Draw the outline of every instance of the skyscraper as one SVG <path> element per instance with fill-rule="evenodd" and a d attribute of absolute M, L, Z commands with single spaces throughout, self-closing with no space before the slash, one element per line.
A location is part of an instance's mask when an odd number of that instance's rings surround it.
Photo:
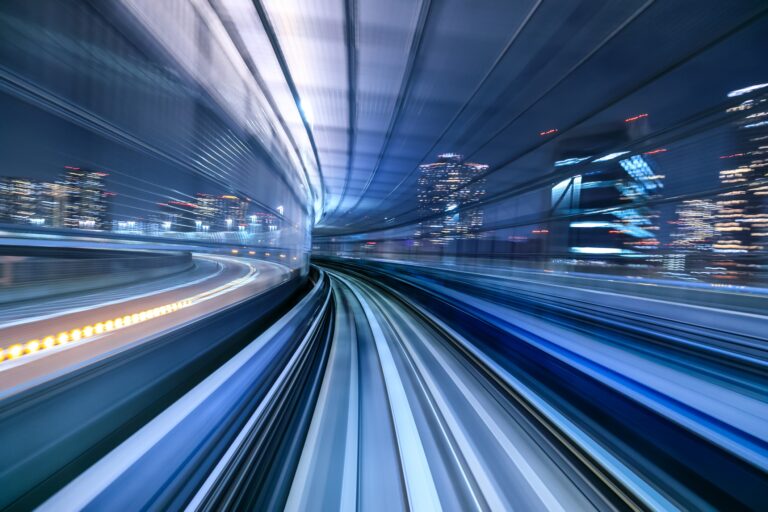
<path fill-rule="evenodd" d="M 416 236 L 430 241 L 435 244 L 446 244 L 453 240 L 479 238 L 483 222 L 483 209 L 470 207 L 474 204 L 479 203 L 485 194 L 485 178 L 480 179 L 469 185 L 472 180 L 487 170 L 488 165 L 466 162 L 463 156 L 455 153 L 439 154 L 437 162 L 421 165 L 417 194 L 420 217 L 431 217 L 420 224 Z"/>
<path fill-rule="evenodd" d="M 63 184 L 56 182 L 46 182 L 24 177 L 0 177 L 0 222 L 6 222 L 20 224 L 31 224 L 52 227 L 63 227 L 66 213 L 67 197 L 67 189 Z"/>
<path fill-rule="evenodd" d="M 23 177 L 2 177 L 0 180 L 0 216 L 3 222 L 16 223 L 32 223 L 34 219 L 40 219 L 42 214 L 40 210 L 40 196 L 42 187 L 42 183 L 36 180 Z"/>
<path fill-rule="evenodd" d="M 713 247 L 716 252 L 743 255 L 765 254 L 768 247 L 768 95 L 765 85 L 759 88 L 751 87 L 729 93 L 729 97 L 736 97 L 741 100 L 739 104 L 729 108 L 727 112 L 734 116 L 733 126 L 735 137 L 734 153 L 722 156 L 730 165 L 719 172 L 720 184 L 728 190 L 718 195 L 717 200 L 718 211 L 715 229 L 718 233 L 718 238 Z"/>
<path fill-rule="evenodd" d="M 733 150 L 720 158 L 729 164 L 719 172 L 720 183 L 723 190 L 716 198 L 718 210 L 714 227 L 717 233 L 712 252 L 719 256 L 713 267 L 723 270 L 713 277 L 720 279 L 740 279 L 748 281 L 753 273 L 765 267 L 768 250 L 768 157 L 768 84 L 761 84 L 730 92 L 727 97 L 737 98 L 738 103 L 727 109 L 732 121 L 730 126 L 734 139 Z"/>
<path fill-rule="evenodd" d="M 246 218 L 249 204 L 248 201 L 240 197 L 232 195 L 223 195 L 219 197 L 220 201 L 220 212 L 221 218 L 219 222 L 223 229 L 229 231 L 236 231 L 238 227 L 246 225 Z"/>
<path fill-rule="evenodd" d="M 678 251 L 710 251 L 715 238 L 714 217 L 718 210 L 718 206 L 713 201 L 705 199 L 684 200 L 676 209 L 676 219 L 672 222 L 675 227 L 670 236 L 672 240 L 670 246 Z"/>
<path fill-rule="evenodd" d="M 613 256 L 647 262 L 659 260 L 658 224 L 660 213 L 648 205 L 648 201 L 660 197 L 664 186 L 664 176 L 658 172 L 659 162 L 649 153 L 635 154 L 624 148 L 631 147 L 632 140 L 650 133 L 649 114 L 642 113 L 579 130 L 558 142 L 554 149 L 554 171 L 561 176 L 552 186 L 547 237 L 549 252 L 554 255 L 576 254 L 601 258 Z"/>
<path fill-rule="evenodd" d="M 162 225 L 163 231 L 184 232 L 192 232 L 197 230 L 197 204 L 181 201 L 172 200 L 159 205 L 163 218 Z"/>
<path fill-rule="evenodd" d="M 725 187 L 734 189 L 718 195 L 717 203 L 719 210 L 715 227 L 719 234 L 718 240 L 714 247 L 717 252 L 740 254 L 748 254 L 764 253 L 768 247 L 768 95 L 765 88 L 757 89 L 748 88 L 742 91 L 733 91 L 729 96 L 744 98 L 739 104 L 727 110 L 735 116 L 733 124 L 736 141 L 733 154 L 723 156 L 732 165 L 720 171 L 720 183 Z"/>
<path fill-rule="evenodd" d="M 205 229 L 208 230 L 215 225 L 217 219 L 220 215 L 221 205 L 221 201 L 219 197 L 211 194 L 203 193 L 197 193 L 195 196 L 196 214 L 196 225 L 199 226 L 199 230 L 201 231 Z M 203 227 L 207 225 L 207 229 Z"/>
<path fill-rule="evenodd" d="M 73 167 L 66 166 L 61 182 L 66 190 L 66 200 L 64 220 L 64 227 L 86 229 L 107 229 L 109 225 L 109 197 L 106 193 L 104 179 L 107 175 L 106 173 Z"/>
<path fill-rule="evenodd" d="M 566 243 L 568 252 L 586 255 L 653 258 L 657 256 L 660 243 L 657 236 L 659 213 L 643 203 L 659 196 L 663 187 L 663 176 L 654 171 L 655 165 L 647 156 L 638 155 L 622 158 L 627 152 L 616 152 L 593 159 L 587 171 L 557 183 L 552 190 L 552 216 L 565 216 L 563 220 L 551 223 L 550 233 L 556 234 L 559 244 Z M 564 251 L 564 246 L 553 247 L 555 254 Z"/>
<path fill-rule="evenodd" d="M 714 226 L 714 220 L 719 208 L 714 201 L 706 199 L 693 199 L 684 201 L 676 207 L 675 220 L 669 222 L 674 226 L 670 235 L 669 251 L 664 256 L 664 266 L 667 271 L 677 273 L 698 271 L 699 273 L 711 262 L 712 248 L 717 235 Z"/>
<path fill-rule="evenodd" d="M 258 233 L 276 231 L 278 227 L 277 218 L 276 216 L 270 213 L 260 212 L 252 213 L 248 218 L 248 230 L 252 233 Z"/>
<path fill-rule="evenodd" d="M 53 182 L 45 182 L 41 184 L 40 198 L 39 196 L 40 205 L 38 209 L 46 225 L 53 227 L 63 227 L 65 224 L 66 208 L 68 198 L 67 195 L 67 187 L 61 183 Z"/>

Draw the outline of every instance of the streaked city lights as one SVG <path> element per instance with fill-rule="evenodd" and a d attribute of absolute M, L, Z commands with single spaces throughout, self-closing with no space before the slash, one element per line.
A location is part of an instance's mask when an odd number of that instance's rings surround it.
<path fill-rule="evenodd" d="M 87 510 L 423 511 L 764 510 L 768 501 L 768 106 L 768 2 L 749 0 L 730 2 L 504 2 L 207 0 L 3 0 L 0 4 L 0 150 L 0 509 L 51 512 Z"/>
<path fill-rule="evenodd" d="M 736 97 L 751 93 L 758 90 L 768 87 L 768 83 L 760 83 L 762 84 L 757 84 L 746 87 L 732 91 L 727 94 L 728 97 Z"/>
<path fill-rule="evenodd" d="M 586 161 L 593 157 L 588 156 L 586 157 L 575 157 L 557 161 L 554 163 L 555 167 L 567 166 L 572 165 L 578 164 L 584 161 Z"/>
<path fill-rule="evenodd" d="M 623 249 L 607 247 L 571 247 L 572 252 L 585 254 L 607 255 L 612 254 L 620 254 L 626 252 Z"/>
<path fill-rule="evenodd" d="M 630 123 L 648 117 L 648 113 L 642 113 L 644 114 L 639 114 L 625 119 L 624 122 L 626 123 Z"/>

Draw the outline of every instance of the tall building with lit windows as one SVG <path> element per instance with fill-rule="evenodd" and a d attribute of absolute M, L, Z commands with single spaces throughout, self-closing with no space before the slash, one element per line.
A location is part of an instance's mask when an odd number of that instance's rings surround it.
<path fill-rule="evenodd" d="M 220 216 L 217 223 L 221 229 L 228 231 L 236 231 L 240 227 L 246 226 L 246 218 L 248 211 L 249 203 L 246 199 L 233 195 L 221 195 L 219 198 L 219 212 Z"/>
<path fill-rule="evenodd" d="M 551 223 L 549 233 L 554 235 L 552 245 L 553 253 L 558 254 L 565 252 L 582 255 L 653 259 L 658 257 L 660 245 L 658 237 L 659 225 L 659 212 L 648 206 L 647 201 L 660 196 L 664 177 L 655 170 L 656 165 L 648 155 L 623 156 L 628 152 L 613 152 L 584 162 L 584 171 L 558 183 L 552 188 L 551 215 L 555 218 L 564 218 Z"/>
<path fill-rule="evenodd" d="M 709 264 L 713 245 L 716 240 L 716 232 L 714 226 L 714 220 L 718 211 L 718 206 L 714 201 L 707 199 L 693 199 L 684 201 L 676 207 L 674 220 L 669 221 L 672 226 L 670 236 L 669 251 L 664 254 L 664 267 L 669 272 L 689 272 L 701 270 Z"/>
<path fill-rule="evenodd" d="M 35 219 L 41 218 L 40 203 L 40 197 L 42 189 L 42 183 L 36 180 L 23 177 L 2 177 L 0 180 L 0 216 L 3 222 L 16 223 L 33 223 Z"/>
<path fill-rule="evenodd" d="M 64 215 L 63 226 L 68 228 L 91 229 L 108 229 L 110 221 L 109 217 L 110 207 L 109 202 L 111 196 L 105 191 L 105 178 L 107 174 L 103 172 L 84 169 L 77 167 L 65 166 L 65 171 L 59 183 L 63 186 L 66 197 L 66 202 L 64 206 Z"/>
<path fill-rule="evenodd" d="M 162 216 L 161 226 L 164 231 L 179 232 L 193 232 L 197 230 L 197 204 L 184 201 L 171 200 L 166 203 L 159 204 L 160 209 Z"/>
<path fill-rule="evenodd" d="M 713 201 L 706 199 L 684 200 L 676 209 L 676 218 L 672 222 L 674 227 L 670 235 L 671 240 L 670 246 L 677 251 L 688 252 L 694 252 L 711 251 L 715 238 L 716 232 L 713 221 L 718 211 L 718 205 Z"/>
<path fill-rule="evenodd" d="M 248 216 L 248 232 L 253 233 L 272 232 L 278 229 L 277 217 L 271 213 L 257 212 Z"/>
<path fill-rule="evenodd" d="M 39 211 L 45 225 L 57 228 L 65 227 L 66 209 L 68 198 L 67 187 L 61 183 L 55 182 L 42 182 L 41 189 Z"/>
<path fill-rule="evenodd" d="M 205 193 L 197 193 L 194 200 L 195 212 L 195 221 L 198 231 L 254 231 L 253 224 L 262 219 L 248 214 L 251 204 L 250 200 L 233 195 L 216 195 Z"/>
<path fill-rule="evenodd" d="M 716 252 L 739 255 L 765 255 L 768 248 L 768 83 L 730 92 L 729 97 L 737 98 L 738 103 L 726 111 L 734 117 L 733 125 L 735 136 L 735 144 L 733 153 L 720 157 L 730 164 L 719 172 L 720 183 L 725 190 L 717 197 L 718 214 L 715 228 L 718 233 L 718 239 L 713 248 Z"/>
<path fill-rule="evenodd" d="M 452 153 L 439 154 L 437 162 L 421 165 L 417 186 L 417 195 L 420 217 L 429 217 L 421 222 L 415 236 L 439 245 L 446 244 L 454 240 L 480 238 L 483 224 L 483 209 L 470 207 L 480 202 L 485 193 L 485 178 L 471 181 L 486 171 L 489 166 L 482 164 L 465 162 L 463 155 Z"/>
<path fill-rule="evenodd" d="M 46 182 L 24 177 L 0 177 L 0 222 L 4 222 L 52 227 L 63 227 L 66 212 L 67 196 L 65 185 L 55 182 Z"/>
<path fill-rule="evenodd" d="M 628 118 L 592 128 L 559 141 L 555 149 L 554 169 L 564 176 L 552 186 L 548 228 L 548 249 L 551 254 L 564 256 L 568 254 L 599 258 L 613 257 L 646 262 L 660 260 L 659 212 L 648 205 L 648 201 L 659 197 L 664 187 L 664 175 L 659 172 L 660 164 L 655 150 L 635 154 L 625 149 L 633 139 L 649 132 L 648 114 L 638 114 Z"/>
<path fill-rule="evenodd" d="M 195 222 L 198 227 L 197 231 L 206 231 L 212 229 L 211 226 L 215 226 L 216 220 L 220 217 L 221 203 L 221 199 L 216 195 L 204 193 L 196 193 L 194 203 L 196 207 L 195 212 Z"/>

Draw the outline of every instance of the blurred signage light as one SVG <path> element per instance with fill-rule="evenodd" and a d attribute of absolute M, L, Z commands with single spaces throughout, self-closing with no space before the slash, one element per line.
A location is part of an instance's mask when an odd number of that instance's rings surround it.
<path fill-rule="evenodd" d="M 640 119 L 648 117 L 648 113 L 645 113 L 627 118 L 623 122 L 628 123 L 636 121 Z"/>
<path fill-rule="evenodd" d="M 625 251 L 619 248 L 601 247 L 574 247 L 570 250 L 577 253 L 590 254 L 620 254 Z"/>
<path fill-rule="evenodd" d="M 597 159 L 593 160 L 593 162 L 601 162 L 608 161 L 629 153 L 629 151 L 622 151 L 620 152 L 611 153 L 609 154 L 604 156 Z"/>
<path fill-rule="evenodd" d="M 557 161 L 554 163 L 555 167 L 559 167 L 563 166 L 574 165 L 592 158 L 592 156 L 585 157 L 575 157 Z"/>
<path fill-rule="evenodd" d="M 757 84 L 740 89 L 735 90 L 728 93 L 727 97 L 735 97 L 743 95 L 751 92 L 757 90 L 768 87 L 768 83 L 764 83 L 760 84 Z"/>
<path fill-rule="evenodd" d="M 572 222 L 569 227 L 576 228 L 595 228 L 610 227 L 614 227 L 615 225 L 614 223 L 597 221 L 584 221 L 580 222 Z"/>

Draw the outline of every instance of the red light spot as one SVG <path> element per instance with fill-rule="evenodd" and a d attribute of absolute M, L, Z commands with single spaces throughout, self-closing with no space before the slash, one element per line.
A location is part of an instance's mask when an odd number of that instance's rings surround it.
<path fill-rule="evenodd" d="M 634 116 L 630 117 L 624 120 L 625 123 L 628 123 L 636 121 L 640 119 L 648 117 L 648 113 L 644 113 Z"/>
<path fill-rule="evenodd" d="M 718 158 L 723 159 L 727 159 L 731 158 L 744 156 L 744 154 L 742 153 L 738 153 L 734 154 L 721 156 Z"/>
<path fill-rule="evenodd" d="M 540 136 L 544 136 L 552 134 L 558 132 L 558 130 L 554 128 L 544 131 L 540 132 Z"/>
<path fill-rule="evenodd" d="M 651 155 L 665 152 L 669 151 L 665 148 L 658 148 L 660 149 L 656 149 L 643 153 L 646 155 Z"/>

